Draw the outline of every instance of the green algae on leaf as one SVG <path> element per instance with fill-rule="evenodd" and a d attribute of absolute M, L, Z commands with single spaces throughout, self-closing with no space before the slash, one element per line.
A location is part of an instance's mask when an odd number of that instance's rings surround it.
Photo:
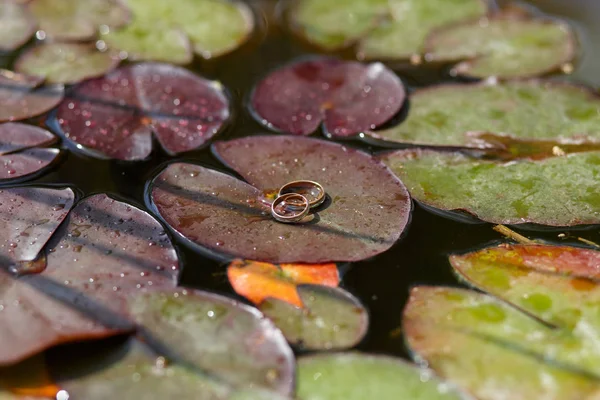
<path fill-rule="evenodd" d="M 465 398 L 452 388 L 432 375 L 430 370 L 421 369 L 400 359 L 387 356 L 373 355 L 361 353 L 332 353 L 299 357 L 298 362 L 298 398 L 305 400 L 363 400 L 367 399 L 388 400 L 460 400 Z"/>
<path fill-rule="evenodd" d="M 460 210 L 474 215 L 484 221 L 501 224 L 531 223 L 552 226 L 568 226 L 600 223 L 600 194 L 597 189 L 597 177 L 600 172 L 600 152 L 575 153 L 565 156 L 548 158 L 537 161 L 523 160 L 505 163 L 477 159 L 457 152 L 439 152 L 428 150 L 402 150 L 381 155 L 382 160 L 403 180 L 414 199 L 426 205 L 443 210 Z"/>
<path fill-rule="evenodd" d="M 126 52 L 132 60 L 141 60 L 162 61 L 183 64 L 192 61 L 192 52 L 206 59 L 220 56 L 234 50 L 248 39 L 254 28 L 254 16 L 248 6 L 241 2 L 222 0 L 182 0 L 175 2 L 136 0 L 125 0 L 125 4 L 132 10 L 133 22 L 121 29 L 112 30 L 102 37 L 108 47 Z"/>
<path fill-rule="evenodd" d="M 10 0 L 6 0 L 0 3 L 0 51 L 7 52 L 13 51 L 25 44 L 33 35 L 36 30 L 36 22 L 32 15 L 27 10 L 25 6 L 16 2 Z"/>
<path fill-rule="evenodd" d="M 573 32 L 569 26 L 564 23 L 548 19 L 535 19 L 528 17 L 501 14 L 477 21 L 468 22 L 437 30 L 428 37 L 425 48 L 428 61 L 437 61 L 457 63 L 452 69 L 451 74 L 476 78 L 495 77 L 505 79 L 532 77 L 554 72 L 573 60 L 576 54 L 577 43 Z"/>
<path fill-rule="evenodd" d="M 411 94 L 409 116 L 400 124 L 392 128 L 368 133 L 370 137 L 388 144 L 407 144 L 485 148 L 502 148 L 503 144 L 498 142 L 502 137 L 521 140 L 531 140 L 531 147 L 535 147 L 535 140 L 553 140 L 558 144 L 573 145 L 600 142 L 600 98 L 590 89 L 581 86 L 547 81 L 532 80 L 489 84 L 445 84 L 418 90 Z"/>
<path fill-rule="evenodd" d="M 273 321 L 278 328 L 282 331 L 288 341 L 302 350 L 320 350 L 343 349 L 354 347 L 361 341 L 367 332 L 369 322 L 367 310 L 354 296 L 342 289 L 316 285 L 299 285 L 297 291 L 304 306 L 299 307 L 278 299 L 268 298 L 259 307 L 262 312 Z"/>
<path fill-rule="evenodd" d="M 102 76 L 117 66 L 121 60 L 108 52 L 100 52 L 93 44 L 69 43 L 49 43 L 33 47 L 21 54 L 15 63 L 15 68 L 17 72 L 44 78 L 46 83 L 74 84 L 86 79 Z"/>

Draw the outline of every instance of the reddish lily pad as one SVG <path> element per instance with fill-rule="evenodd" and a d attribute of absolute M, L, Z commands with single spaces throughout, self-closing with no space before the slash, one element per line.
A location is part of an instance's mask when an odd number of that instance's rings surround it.
<path fill-rule="evenodd" d="M 66 41 L 81 40 L 90 40 L 94 38 L 102 26 L 104 30 L 125 25 L 130 18 L 128 9 L 122 5 L 119 0 L 88 0 L 84 1 L 74 0 L 32 0 L 27 6 L 30 12 L 37 18 L 40 30 L 44 31 L 45 37 Z"/>
<path fill-rule="evenodd" d="M 398 240 L 407 223 L 411 209 L 410 199 L 402 183 L 392 175 L 386 167 L 365 153 L 333 143 L 309 138 L 282 136 L 255 136 L 214 144 L 213 151 L 221 160 L 245 178 L 248 184 L 228 175 L 193 164 L 178 163 L 170 164 L 153 179 L 149 188 L 149 199 L 151 206 L 177 234 L 221 257 L 250 259 L 273 263 L 322 263 L 338 261 L 356 261 L 371 257 L 388 249 Z M 316 180 L 322 184 L 331 202 L 317 209 L 310 222 L 297 224 L 282 224 L 271 218 L 265 194 L 276 192 L 282 186 L 291 180 Z"/>
<path fill-rule="evenodd" d="M 60 85 L 40 86 L 43 80 L 38 77 L 33 77 L 4 70 L 0 72 L 0 122 L 21 120 L 37 116 L 46 112 L 52 109 L 62 101 L 64 94 L 64 87 Z"/>
<path fill-rule="evenodd" d="M 0 51 L 8 52 L 13 51 L 25 44 L 33 35 L 36 30 L 36 22 L 32 15 L 27 11 L 26 7 L 11 0 L 7 0 L 0 3 Z"/>
<path fill-rule="evenodd" d="M 229 116 L 229 102 L 220 83 L 201 78 L 184 69 L 164 64 L 144 63 L 120 68 L 104 77 L 84 82 L 76 88 L 71 98 L 64 101 L 57 110 L 58 123 L 66 138 L 80 149 L 85 149 L 95 156 L 123 160 L 141 160 L 147 158 L 152 150 L 152 140 L 153 134 L 164 150 L 171 155 L 195 149 L 203 145 L 217 133 Z"/>
<path fill-rule="evenodd" d="M 267 298 L 275 298 L 302 308 L 302 301 L 297 292 L 297 284 L 316 284 L 333 287 L 337 287 L 340 280 L 336 264 L 285 264 L 277 265 L 255 261 L 235 260 L 228 267 L 227 272 L 229 281 L 236 293 L 247 298 L 258 306 Z"/>
<path fill-rule="evenodd" d="M 390 70 L 381 63 L 365 64 L 328 58 L 316 58 L 292 63 L 272 72 L 256 86 L 250 100 L 253 113 L 259 122 L 274 130 L 299 135 L 308 135 L 314 132 L 322 123 L 324 134 L 339 137 L 350 137 L 366 131 L 375 129 L 391 119 L 402 108 L 406 95 L 402 81 Z"/>
<path fill-rule="evenodd" d="M 302 303 L 300 307 L 279 299 L 273 298 L 265 300 L 259 307 L 275 324 L 283 333 L 290 343 L 304 350 L 318 350 L 347 349 L 355 346 L 363 339 L 367 331 L 369 323 L 368 313 L 359 300 L 341 288 L 330 287 L 315 285 L 299 285 L 297 290 Z"/>
<path fill-rule="evenodd" d="M 86 79 L 102 76 L 119 65 L 120 59 L 111 53 L 98 51 L 95 46 L 91 44 L 69 43 L 50 43 L 32 47 L 20 55 L 15 64 L 15 69 L 21 73 L 43 77 L 47 83 L 74 84 Z"/>

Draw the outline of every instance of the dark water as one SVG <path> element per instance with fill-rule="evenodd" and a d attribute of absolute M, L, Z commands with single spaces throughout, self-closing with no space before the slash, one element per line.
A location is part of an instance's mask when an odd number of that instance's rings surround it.
<path fill-rule="evenodd" d="M 360 298 L 370 311 L 372 321 L 368 337 L 360 346 L 361 350 L 406 356 L 401 334 L 398 330 L 402 312 L 410 287 L 418 284 L 455 286 L 459 284 L 452 274 L 447 259 L 448 254 L 471 250 L 502 239 L 489 224 L 465 224 L 442 217 L 415 206 L 412 222 L 402 239 L 389 251 L 375 258 L 345 267 L 343 286 Z M 246 99 L 254 83 L 268 71 L 302 55 L 315 51 L 293 37 L 277 24 L 277 9 L 275 0 L 250 1 L 260 19 L 258 31 L 253 40 L 237 52 L 214 61 L 199 61 L 190 67 L 193 71 L 209 78 L 221 81 L 231 92 L 234 108 L 234 120 L 218 138 L 223 139 L 265 133 L 265 129 L 252 119 L 245 107 Z M 86 194 L 101 192 L 115 193 L 134 203 L 143 204 L 144 184 L 152 175 L 157 166 L 168 159 L 157 151 L 147 163 L 131 164 L 98 160 L 71 153 L 67 154 L 61 164 L 53 171 L 34 182 L 54 182 L 74 184 Z M 600 2 L 593 0 L 537 0 L 529 2 L 545 13 L 567 19 L 576 29 L 582 42 L 583 52 L 570 79 L 592 85 L 600 85 L 600 57 L 594 47 L 600 44 Z M 225 266 L 200 256 L 180 245 L 179 249 L 184 261 L 182 285 L 212 290 L 234 296 L 226 279 Z M 403 65 L 397 71 L 409 86 L 416 87 L 449 80 L 441 71 L 432 71 Z M 187 154 L 182 158 L 222 168 L 207 148 Z M 526 235 L 577 244 L 576 238 L 562 240 L 556 235 L 566 231 L 540 232 L 526 231 Z M 600 238 L 597 228 L 572 233 L 597 242 Z M 358 143 L 354 145 L 370 151 L 378 150 Z M 351 52 L 339 56 L 351 58 Z"/>

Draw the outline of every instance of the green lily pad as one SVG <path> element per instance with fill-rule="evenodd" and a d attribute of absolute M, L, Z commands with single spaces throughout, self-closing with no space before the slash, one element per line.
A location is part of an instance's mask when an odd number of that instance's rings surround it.
<path fill-rule="evenodd" d="M 102 37 L 108 47 L 126 52 L 132 60 L 152 60 L 184 64 L 192 61 L 192 52 L 206 59 L 219 56 L 234 50 L 247 40 L 254 28 L 254 19 L 251 10 L 244 3 L 225 0 L 185 0 L 174 2 L 135 0 L 124 1 L 132 11 L 134 18 L 131 24 L 118 30 L 112 30 Z"/>
<path fill-rule="evenodd" d="M 537 76 L 553 72 L 574 59 L 577 47 L 575 36 L 569 26 L 556 20 L 540 19 L 504 14 L 500 14 L 492 18 L 469 22 L 437 30 L 428 37 L 425 47 L 428 61 L 458 62 L 451 71 L 453 75 L 481 78 L 493 76 L 507 79 Z"/>
<path fill-rule="evenodd" d="M 573 143 L 600 142 L 600 98 L 588 88 L 571 84 L 532 80 L 534 81 L 517 81 L 494 84 L 446 84 L 418 90 L 411 95 L 409 115 L 403 123 L 389 129 L 368 133 L 373 138 L 391 143 L 482 148 L 498 147 L 499 143 L 485 139 L 491 134 L 509 138 L 533 140 L 557 140 L 557 145 Z"/>
<path fill-rule="evenodd" d="M 272 320 L 283 333 L 289 342 L 304 350 L 326 350 L 351 348 L 360 342 L 364 337 L 368 328 L 368 314 L 364 307 L 354 296 L 342 289 L 317 285 L 299 285 L 297 290 L 304 307 L 299 307 L 279 299 L 270 298 L 261 303 L 260 308 L 263 313 Z"/>
<path fill-rule="evenodd" d="M 396 358 L 358 353 L 333 353 L 298 358 L 298 398 L 305 400 L 363 400 L 367 399 L 388 400 L 459 400 L 464 398 L 439 380 L 431 375 L 431 371 L 422 369 Z"/>
<path fill-rule="evenodd" d="M 94 38 L 99 30 L 104 30 L 125 25 L 130 19 L 129 11 L 121 4 L 120 0 L 32 0 L 27 6 L 30 12 L 37 18 L 40 30 L 44 32 L 46 37 L 62 40 L 90 40 Z"/>
<path fill-rule="evenodd" d="M 74 84 L 86 79 L 102 76 L 117 66 L 120 61 L 119 58 L 107 52 L 99 52 L 95 46 L 90 44 L 68 43 L 56 42 L 33 47 L 20 55 L 15 64 L 16 71 L 30 75 L 43 77 L 49 83 Z"/>
<path fill-rule="evenodd" d="M 15 50 L 25 44 L 32 36 L 36 30 L 36 21 L 23 5 L 7 0 L 0 3 L 0 51 L 7 52 Z"/>
<path fill-rule="evenodd" d="M 597 189 L 597 177 L 600 172 L 600 152 L 587 152 L 536 160 L 524 160 L 502 163 L 477 159 L 458 152 L 438 152 L 430 150 L 402 150 L 382 155 L 382 159 L 406 185 L 413 198 L 425 205 L 446 211 L 457 210 L 464 211 L 488 222 L 504 224 L 532 223 L 551 226 L 568 226 L 600 223 L 600 194 Z"/>

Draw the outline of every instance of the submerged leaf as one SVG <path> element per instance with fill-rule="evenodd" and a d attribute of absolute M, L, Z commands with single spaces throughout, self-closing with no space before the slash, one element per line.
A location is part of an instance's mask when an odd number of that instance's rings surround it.
<path fill-rule="evenodd" d="M 354 347 L 363 339 L 367 331 L 369 323 L 368 313 L 362 304 L 353 296 L 344 290 L 339 288 L 314 285 L 300 285 L 297 290 L 302 303 L 300 307 L 276 298 L 268 298 L 259 307 L 275 324 L 283 333 L 290 343 L 304 350 L 320 350 L 343 349 Z"/>
<path fill-rule="evenodd" d="M 304 400 L 363 400 L 367 399 L 388 400 L 461 400 L 462 396 L 436 378 L 431 376 L 431 372 L 417 367 L 397 358 L 357 353 L 334 353 L 300 357 L 298 361 L 298 397 Z"/>
<path fill-rule="evenodd" d="M 568 25 L 555 20 L 545 19 L 533 19 L 525 17 L 499 14 L 500 15 L 478 21 L 471 21 L 435 31 L 428 38 L 425 46 L 428 60 L 451 62 L 459 62 L 452 70 L 453 74 L 478 78 L 493 76 L 507 79 L 537 76 L 553 72 L 574 59 L 577 46 L 574 34 Z"/>
<path fill-rule="evenodd" d="M 64 87 L 61 85 L 39 86 L 43 80 L 38 77 L 33 77 L 4 70 L 0 71 L 0 122 L 9 121 L 17 121 L 37 116 L 46 112 L 52 109 L 62 101 L 64 94 Z"/>
<path fill-rule="evenodd" d="M 13 51 L 25 44 L 32 36 L 36 30 L 36 23 L 33 17 L 24 6 L 11 0 L 0 1 L 0 51 L 7 52 Z"/>
<path fill-rule="evenodd" d="M 153 179 L 148 192 L 151 205 L 175 232 L 219 256 L 250 259 L 273 263 L 321 263 L 339 261 L 357 261 L 379 254 L 392 246 L 406 226 L 411 208 L 410 200 L 402 183 L 383 165 L 365 153 L 330 142 L 300 137 L 278 136 L 256 136 L 214 144 L 213 151 L 221 160 L 245 178 L 248 184 L 228 175 L 193 164 L 178 163 L 170 164 Z M 284 184 L 295 180 L 314 180 L 322 184 L 329 198 L 306 223 L 285 224 L 275 221 L 269 214 L 269 202 L 265 195 L 275 192 Z"/>
<path fill-rule="evenodd" d="M 229 281 L 236 293 L 247 298 L 258 306 L 267 298 L 275 298 L 300 307 L 302 306 L 302 302 L 297 292 L 297 284 L 316 284 L 333 287 L 337 286 L 340 280 L 336 264 L 285 264 L 277 265 L 255 261 L 235 260 L 228 267 L 227 272 Z"/>
<path fill-rule="evenodd" d="M 318 129 L 322 123 L 325 135 L 343 137 L 354 136 L 365 131 L 372 130 L 390 120 L 401 108 L 407 95 L 401 81 L 394 73 L 381 63 L 365 64 L 328 58 L 316 58 L 311 60 L 298 61 L 272 72 L 256 86 L 250 100 L 253 113 L 259 122 L 274 130 L 300 135 L 309 135 Z"/>
<path fill-rule="evenodd" d="M 107 52 L 99 52 L 94 45 L 74 43 L 50 43 L 32 47 L 20 55 L 15 64 L 15 69 L 19 72 L 26 74 L 43 77 L 47 83 L 73 84 L 86 79 L 102 76 L 117 66 L 121 60 Z"/>
<path fill-rule="evenodd" d="M 186 70 L 165 64 L 144 63 L 120 68 L 104 77 L 84 82 L 75 89 L 71 98 L 64 101 L 58 109 L 57 117 L 59 125 L 65 136 L 79 148 L 85 148 L 95 156 L 124 160 L 141 160 L 147 158 L 152 150 L 152 136 L 154 135 L 164 150 L 171 155 L 195 149 L 203 145 L 215 135 L 229 117 L 229 103 L 221 84 L 197 76 Z"/>
<path fill-rule="evenodd" d="M 532 223 L 553 226 L 568 226 L 600 223 L 600 194 L 597 189 L 597 176 L 600 172 L 600 152 L 579 153 L 536 161 L 522 161 L 503 163 L 481 160 L 458 153 L 440 152 L 425 150 L 402 150 L 382 155 L 382 159 L 406 184 L 413 198 L 423 204 L 443 210 L 459 210 L 468 212 L 487 222 L 507 224 Z"/>

